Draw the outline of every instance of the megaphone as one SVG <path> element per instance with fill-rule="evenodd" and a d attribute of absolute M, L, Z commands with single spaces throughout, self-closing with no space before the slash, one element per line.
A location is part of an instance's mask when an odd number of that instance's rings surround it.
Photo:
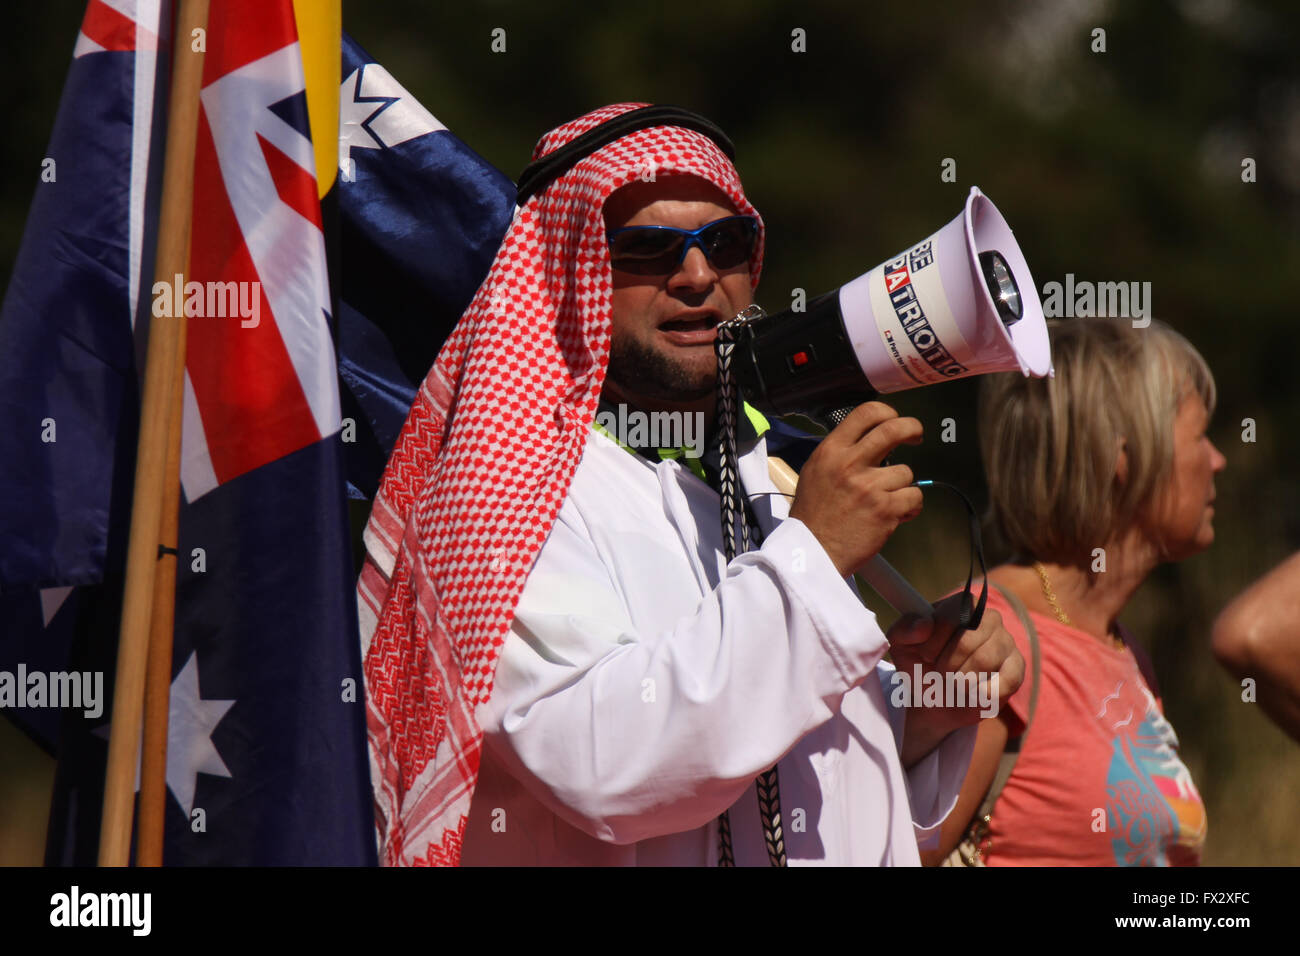
<path fill-rule="evenodd" d="M 769 315 L 754 307 L 738 332 L 732 361 L 736 379 L 747 401 L 760 411 L 776 415 L 798 413 L 835 425 L 852 407 L 875 396 L 985 373 L 1017 370 L 1040 378 L 1052 374 L 1049 340 L 1041 303 L 1027 264 L 1004 217 L 978 188 L 972 188 L 961 214 L 932 235 L 839 288 L 809 302 L 804 313 L 787 310 Z"/>
<path fill-rule="evenodd" d="M 992 372 L 1020 370 L 1026 376 L 1044 377 L 1052 374 L 1049 338 L 1036 286 L 1010 227 L 992 202 L 977 188 L 972 188 L 961 214 L 932 235 L 835 290 L 813 300 L 802 314 L 790 309 L 769 315 L 754 305 L 736 318 L 731 360 L 735 381 L 749 403 L 768 415 L 800 413 L 831 426 L 839 424 L 853 407 L 878 395 Z M 932 606 L 879 554 L 862 569 L 862 576 L 899 612 L 928 615 Z M 772 480 L 780 492 L 794 493 L 795 473 L 778 460 L 769 462 Z"/>

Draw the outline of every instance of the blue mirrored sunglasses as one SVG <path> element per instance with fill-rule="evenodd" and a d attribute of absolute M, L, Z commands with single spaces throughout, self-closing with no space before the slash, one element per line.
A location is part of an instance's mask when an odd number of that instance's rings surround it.
<path fill-rule="evenodd" d="M 751 258 L 757 239 L 758 221 L 752 216 L 731 216 L 708 223 L 694 230 L 686 230 L 665 226 L 630 226 L 607 232 L 613 268 L 623 272 L 638 275 L 668 275 L 678 269 L 692 245 L 698 246 L 709 262 L 719 269 L 731 269 L 747 262 Z"/>

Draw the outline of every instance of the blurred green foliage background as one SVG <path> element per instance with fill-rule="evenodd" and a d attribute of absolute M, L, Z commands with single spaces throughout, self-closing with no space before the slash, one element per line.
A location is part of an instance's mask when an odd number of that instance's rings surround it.
<path fill-rule="evenodd" d="M 1300 545 L 1300 461 L 1295 442 L 1300 386 L 1295 375 L 1297 267 L 1300 257 L 1300 6 L 1280 0 L 1188 0 L 1123 4 L 1101 0 L 994 0 L 965 4 L 920 0 L 899 4 L 723 0 L 564 4 L 500 0 L 447 4 L 397 0 L 368 4 L 344 0 L 344 27 L 454 132 L 513 179 L 544 130 L 597 106 L 626 99 L 680 104 L 715 119 L 734 139 L 746 190 L 768 224 L 768 251 L 759 301 L 770 309 L 788 306 L 793 289 L 827 292 L 956 217 L 972 184 L 989 194 L 1013 226 L 1040 288 L 1050 280 L 1149 281 L 1156 317 L 1176 327 L 1204 353 L 1217 377 L 1221 401 L 1210 434 L 1230 463 L 1217 482 L 1217 543 L 1198 558 L 1156 571 L 1131 604 L 1125 621 L 1149 646 L 1184 756 L 1209 809 L 1208 864 L 1251 865 L 1300 863 L 1300 747 L 1286 738 L 1215 664 L 1208 651 L 1209 625 L 1225 601 Z M 0 282 L 12 267 L 84 4 L 58 0 L 7 10 L 4 175 L 0 179 Z M 975 384 L 967 381 L 895 396 L 894 405 L 926 423 L 928 442 L 906 456 L 917 475 L 957 482 L 982 504 L 983 490 L 975 428 Z M 51 761 L 0 720 L 0 863 L 40 859 Z M 924 516 L 896 533 L 885 554 L 925 593 L 935 596 L 966 577 L 967 547 L 965 515 L 945 495 L 930 495 Z M 941 420 L 956 421 L 956 442 L 940 443 Z M 957 183 L 939 178 L 944 158 L 956 160 Z M 1242 182 L 1242 160 L 1255 159 L 1257 182 Z M 493 29 L 505 29 L 506 52 L 491 51 Z M 1242 442 L 1244 418 L 1257 422 L 1257 441 Z M 1093 52 L 1096 28 L 1105 30 L 1105 52 Z"/>

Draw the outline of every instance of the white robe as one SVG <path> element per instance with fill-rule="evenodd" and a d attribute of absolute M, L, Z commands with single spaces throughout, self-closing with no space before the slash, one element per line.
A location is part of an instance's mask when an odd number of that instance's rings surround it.
<path fill-rule="evenodd" d="M 736 864 L 768 865 L 753 779 L 777 760 L 789 864 L 912 865 L 956 800 L 973 748 L 974 727 L 953 734 L 908 772 L 898 758 L 904 713 L 888 704 L 887 640 L 875 620 L 802 522 L 788 518 L 788 499 L 778 496 L 751 499 L 766 537 L 760 550 L 738 557 L 728 569 L 722 550 L 718 495 L 673 460 L 653 465 L 593 431 L 551 534 L 530 573 L 498 666 L 492 698 L 476 712 L 486 740 L 463 849 L 465 865 L 716 865 L 718 813 L 729 807 Z M 763 439 L 739 463 L 744 486 L 752 493 L 772 491 Z"/>

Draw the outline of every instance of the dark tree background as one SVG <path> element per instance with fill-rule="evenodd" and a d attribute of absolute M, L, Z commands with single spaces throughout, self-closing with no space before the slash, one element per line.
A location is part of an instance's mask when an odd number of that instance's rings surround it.
<path fill-rule="evenodd" d="M 1281 0 L 1183 0 L 1179 2 L 1000 0 L 958 5 L 926 0 L 895 4 L 728 0 L 644 3 L 475 2 L 451 4 L 398 0 L 345 3 L 344 26 L 448 127 L 513 178 L 543 131 L 598 105 L 625 100 L 677 103 L 713 117 L 733 137 L 747 192 L 769 223 L 769 245 L 760 303 L 787 306 L 793 289 L 826 292 L 957 216 L 972 184 L 992 197 L 1014 228 L 1039 285 L 1065 279 L 1151 282 L 1154 315 L 1178 329 L 1204 353 L 1217 378 L 1221 400 L 1210 434 L 1230 463 L 1218 480 L 1217 544 L 1198 558 L 1159 569 L 1137 595 L 1125 620 L 1153 652 L 1167 710 L 1209 811 L 1208 864 L 1300 863 L 1300 748 L 1286 739 L 1215 665 L 1208 651 L 1209 623 L 1230 597 L 1300 545 L 1299 458 L 1294 439 L 1300 393 L 1294 373 L 1300 250 L 1300 6 Z M 16 5 L 7 13 L 4 176 L 0 180 L 0 279 L 8 280 L 84 5 L 78 0 Z M 917 474 L 954 481 L 982 499 L 972 382 L 896 395 L 897 408 L 926 422 L 928 440 L 908 458 Z M 925 515 L 896 534 L 886 553 L 924 592 L 935 595 L 966 576 L 966 522 L 946 496 L 930 495 Z M 5 726 L 0 762 L 15 769 L 0 799 L 0 832 L 41 831 L 40 820 L 20 819 L 19 802 L 40 814 L 47 770 Z M 939 442 L 941 420 L 955 418 L 957 442 Z M 957 183 L 940 181 L 943 159 L 956 160 Z M 495 28 L 505 29 L 505 53 L 491 50 Z M 1241 179 L 1245 158 L 1254 159 L 1256 182 Z M 1256 442 L 1242 441 L 1246 418 L 1256 422 Z M 1097 28 L 1104 29 L 1105 52 L 1093 52 Z"/>

